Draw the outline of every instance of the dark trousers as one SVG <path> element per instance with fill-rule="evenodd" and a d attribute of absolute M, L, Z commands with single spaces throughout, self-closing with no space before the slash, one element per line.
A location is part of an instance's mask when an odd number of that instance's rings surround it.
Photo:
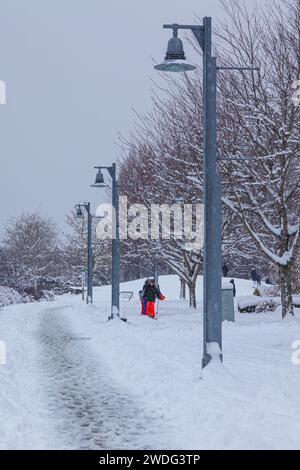
<path fill-rule="evenodd" d="M 147 299 L 142 299 L 141 304 L 141 313 L 142 315 L 146 315 L 147 307 Z"/>

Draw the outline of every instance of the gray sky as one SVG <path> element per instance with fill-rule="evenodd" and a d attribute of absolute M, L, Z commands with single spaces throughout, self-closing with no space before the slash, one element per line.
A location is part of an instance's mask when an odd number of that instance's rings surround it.
<path fill-rule="evenodd" d="M 133 126 L 134 117 L 131 110 L 132 106 L 142 113 L 150 108 L 151 79 L 156 77 L 151 58 L 162 60 L 170 33 L 162 30 L 162 24 L 166 22 L 193 23 L 195 15 L 219 17 L 221 13 L 218 0 L 153 0 L 149 1 L 133 0 L 0 0 L 0 79 L 7 83 L 7 106 L 0 106 L 0 144 L 1 160 L 0 183 L 1 217 L 0 236 L 9 217 L 36 210 L 55 219 L 60 225 L 64 224 L 65 215 L 77 201 L 90 200 L 94 207 L 103 200 L 100 190 L 90 189 L 89 185 L 94 178 L 93 165 L 98 164 L 109 164 L 118 157 L 118 149 L 115 144 L 118 129 L 126 135 Z"/>

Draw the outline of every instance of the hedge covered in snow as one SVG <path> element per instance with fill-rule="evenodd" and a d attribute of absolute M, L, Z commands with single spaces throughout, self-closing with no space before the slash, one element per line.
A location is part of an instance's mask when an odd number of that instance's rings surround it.
<path fill-rule="evenodd" d="M 4 306 L 10 305 L 13 304 L 22 303 L 24 300 L 21 294 L 20 294 L 15 290 L 11 288 L 0 286 L 0 308 Z"/>

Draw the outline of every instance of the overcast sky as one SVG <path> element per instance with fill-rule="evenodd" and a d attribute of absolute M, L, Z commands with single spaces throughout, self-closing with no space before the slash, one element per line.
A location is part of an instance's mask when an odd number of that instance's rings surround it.
<path fill-rule="evenodd" d="M 118 129 L 125 135 L 132 129 L 134 119 L 131 107 L 145 113 L 150 107 L 151 79 L 155 78 L 152 61 L 162 59 L 170 33 L 162 30 L 162 24 L 166 22 L 194 23 L 195 15 L 219 17 L 222 13 L 218 0 L 153 0 L 149 1 L 133 0 L 0 0 L 0 79 L 7 83 L 7 105 L 0 107 L 0 150 L 1 160 L 0 183 L 1 214 L 0 235 L 9 217 L 36 210 L 55 219 L 60 225 L 64 224 L 65 215 L 77 201 L 90 200 L 95 208 L 102 199 L 100 190 L 88 188 L 94 177 L 93 165 L 98 164 L 109 164 L 117 159 L 118 153 L 116 142 Z"/>

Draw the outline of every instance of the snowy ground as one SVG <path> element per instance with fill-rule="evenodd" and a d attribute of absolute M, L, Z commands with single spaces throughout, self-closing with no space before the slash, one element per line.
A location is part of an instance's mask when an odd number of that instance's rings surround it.
<path fill-rule="evenodd" d="M 0 366 L 0 449 L 79 449 L 137 448 L 152 449 L 300 449 L 300 367 L 292 364 L 292 343 L 300 338 L 300 311 L 296 311 L 296 317 L 281 321 L 279 312 L 267 314 L 236 314 L 236 324 L 224 323 L 224 366 L 213 364 L 205 372 L 201 373 L 202 335 L 201 304 L 197 311 L 190 311 L 186 303 L 178 299 L 179 283 L 176 277 L 169 276 L 160 278 L 161 288 L 168 300 L 160 306 L 159 321 L 154 321 L 140 316 L 137 292 L 141 287 L 141 282 L 128 283 L 122 288 L 135 291 L 135 299 L 130 302 L 122 302 L 122 313 L 128 317 L 128 325 L 118 320 L 108 323 L 110 288 L 95 289 L 95 305 L 88 307 L 76 296 L 64 296 L 55 301 L 6 307 L 0 311 L 0 340 L 5 341 L 7 348 L 7 364 Z M 248 295 L 251 291 L 251 281 L 237 281 L 238 295 Z M 201 293 L 201 279 L 197 292 Z"/>

